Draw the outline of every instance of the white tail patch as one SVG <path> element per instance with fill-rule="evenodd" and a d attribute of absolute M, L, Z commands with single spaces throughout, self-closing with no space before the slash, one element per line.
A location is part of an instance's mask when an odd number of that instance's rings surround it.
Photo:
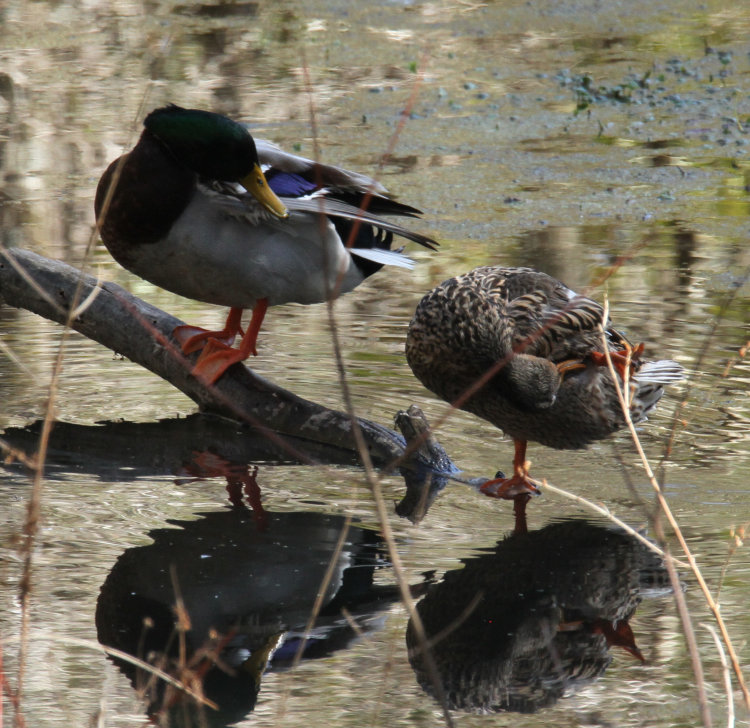
<path fill-rule="evenodd" d="M 372 248 L 349 248 L 348 250 L 351 254 L 371 261 L 378 264 L 387 265 L 392 265 L 412 270 L 415 266 L 415 261 L 403 254 L 397 251 Z"/>
<path fill-rule="evenodd" d="M 634 379 L 640 383 L 650 383 L 663 385 L 667 385 L 682 381 L 685 377 L 685 371 L 683 367 L 675 361 L 669 360 L 662 360 L 644 363 L 640 370 L 635 374 Z"/>

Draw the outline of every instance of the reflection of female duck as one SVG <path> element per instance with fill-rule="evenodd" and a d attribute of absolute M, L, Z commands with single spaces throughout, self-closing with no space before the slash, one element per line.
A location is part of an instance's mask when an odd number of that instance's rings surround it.
<path fill-rule="evenodd" d="M 514 535 L 499 543 L 492 553 L 466 560 L 464 568 L 446 573 L 442 582 L 432 586 L 416 607 L 429 639 L 433 640 L 432 652 L 449 707 L 463 710 L 533 712 L 556 702 L 560 697 L 601 676 L 610 662 L 607 646 L 617 644 L 639 657 L 628 623 L 643 595 L 667 590 L 668 577 L 658 557 L 634 538 L 580 520 L 553 524 L 533 533 Z M 406 636 L 411 662 L 421 686 L 432 694 L 434 690 L 411 621 Z"/>
<path fill-rule="evenodd" d="M 604 325 L 611 357 L 622 378 L 632 354 L 629 372 L 631 385 L 630 414 L 635 422 L 643 420 L 662 395 L 664 385 L 681 380 L 683 367 L 672 361 L 642 362 L 642 345 L 634 349 L 620 333 L 603 320 L 604 309 L 593 300 L 578 295 L 550 276 L 528 268 L 482 267 L 441 283 L 420 301 L 409 328 L 405 353 L 411 368 L 424 385 L 444 399 L 495 424 L 515 440 L 514 476 L 486 482 L 482 488 L 487 495 L 509 498 L 538 491 L 529 477 L 525 454 L 528 439 L 554 448 L 577 449 L 611 434 L 625 424 L 617 392 L 606 362 L 600 326 Z M 475 393 L 471 390 L 485 377 L 489 378 Z"/>
<path fill-rule="evenodd" d="M 134 149 L 108 166 L 98 185 L 95 207 L 103 241 L 117 261 L 142 278 L 188 298 L 232 307 L 223 331 L 209 332 L 191 327 L 178 327 L 175 333 L 186 354 L 204 348 L 195 371 L 208 381 L 216 381 L 230 365 L 255 353 L 255 343 L 267 306 L 293 302 L 306 304 L 324 301 L 351 290 L 385 264 L 412 267 L 411 260 L 390 248 L 394 233 L 433 249 L 433 240 L 383 219 L 380 214 L 415 216 L 420 211 L 390 199 L 383 186 L 363 175 L 289 154 L 266 142 L 254 140 L 245 127 L 219 114 L 171 105 L 151 112 L 144 121 L 145 129 Z M 253 308 L 253 317 L 239 349 L 230 348 L 235 336 L 242 332 L 240 318 L 245 308 Z"/>

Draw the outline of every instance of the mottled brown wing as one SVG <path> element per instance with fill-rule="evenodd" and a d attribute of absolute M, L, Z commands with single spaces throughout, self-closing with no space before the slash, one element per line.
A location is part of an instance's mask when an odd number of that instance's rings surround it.
<path fill-rule="evenodd" d="M 514 325 L 514 348 L 538 356 L 548 358 L 556 362 L 572 358 L 581 358 L 593 350 L 601 350 L 601 335 L 599 329 L 604 313 L 602 306 L 593 300 L 576 294 L 554 278 L 536 271 L 522 269 L 506 277 L 505 290 L 507 297 L 506 314 Z"/>

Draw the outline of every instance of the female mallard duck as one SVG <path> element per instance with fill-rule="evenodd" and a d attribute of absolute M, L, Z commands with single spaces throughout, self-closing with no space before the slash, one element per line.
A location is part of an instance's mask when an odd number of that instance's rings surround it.
<path fill-rule="evenodd" d="M 515 440 L 514 476 L 490 480 L 481 487 L 486 494 L 510 499 L 539 491 L 529 477 L 525 456 L 527 441 L 532 440 L 553 448 L 579 449 L 618 430 L 626 423 L 604 350 L 601 326 L 606 330 L 607 345 L 619 377 L 630 381 L 630 415 L 635 422 L 643 420 L 661 397 L 664 386 L 683 379 L 683 368 L 674 361 L 642 362 L 643 344 L 635 348 L 605 320 L 602 305 L 575 293 L 549 275 L 527 268 L 483 267 L 445 281 L 421 299 L 407 332 L 406 357 L 415 375 L 429 390 L 458 407 L 488 420 Z"/>
<path fill-rule="evenodd" d="M 244 126 L 216 113 L 170 105 L 151 112 L 144 121 L 144 130 L 134 149 L 109 165 L 97 187 L 95 210 L 102 239 L 113 257 L 128 270 L 159 286 L 188 298 L 231 307 L 224 330 L 214 332 L 187 326 L 176 327 L 174 334 L 185 354 L 204 348 L 192 373 L 214 383 L 230 365 L 255 353 L 256 340 L 267 307 L 292 302 L 306 304 L 326 301 L 352 289 L 385 264 L 412 268 L 412 260 L 390 248 L 394 233 L 432 249 L 437 245 L 432 239 L 380 218 L 379 213 L 417 217 L 418 209 L 390 200 L 384 187 L 363 175 L 286 153 L 269 142 L 255 141 Z M 231 348 L 236 334 L 242 333 L 241 314 L 252 307 L 253 317 L 238 349 Z"/>

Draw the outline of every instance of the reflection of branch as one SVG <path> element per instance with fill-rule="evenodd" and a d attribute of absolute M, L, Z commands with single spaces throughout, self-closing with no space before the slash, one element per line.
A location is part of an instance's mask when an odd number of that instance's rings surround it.
<path fill-rule="evenodd" d="M 351 422 L 347 415 L 302 398 L 264 379 L 245 367 L 233 366 L 213 387 L 207 387 L 190 374 L 196 355 L 184 357 L 171 338 L 171 332 L 181 321 L 134 296 L 115 284 L 101 282 L 64 263 L 48 259 L 29 251 L 14 249 L 0 252 L 0 299 L 7 305 L 25 309 L 61 324 L 66 324 L 70 304 L 80 282 L 81 288 L 79 300 L 87 300 L 88 307 L 71 322 L 75 330 L 157 374 L 195 401 L 203 410 L 247 422 L 272 438 L 280 433 L 356 451 Z M 358 419 L 370 455 L 377 464 L 389 462 L 403 454 L 403 440 L 392 430 L 364 419 Z M 98 295 L 91 295 L 99 287 Z"/>

